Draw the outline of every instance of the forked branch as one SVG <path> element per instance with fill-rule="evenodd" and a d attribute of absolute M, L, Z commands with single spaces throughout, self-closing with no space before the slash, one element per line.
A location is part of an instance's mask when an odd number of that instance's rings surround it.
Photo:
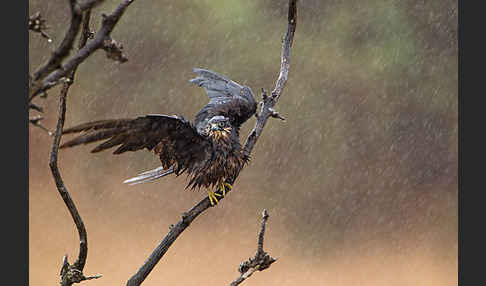
<path fill-rule="evenodd" d="M 262 213 L 262 218 L 260 230 L 258 237 L 257 251 L 254 256 L 245 261 L 241 263 L 238 270 L 240 272 L 240 276 L 237 279 L 230 283 L 230 286 L 235 286 L 240 284 L 252 275 L 256 271 L 262 271 L 268 268 L 268 267 L 277 260 L 263 250 L 263 245 L 266 223 L 269 217 L 268 213 L 265 208 Z"/>
<path fill-rule="evenodd" d="M 71 18 L 70 25 L 59 47 L 54 51 L 49 59 L 45 64 L 41 66 L 34 72 L 32 77 L 33 83 L 35 83 L 41 80 L 51 72 L 56 69 L 60 67 L 61 64 L 65 57 L 67 57 L 74 44 L 74 41 L 79 32 L 81 26 L 82 18 L 82 12 L 75 8 L 76 4 L 76 0 L 71 0 L 69 1 L 71 13 Z"/>

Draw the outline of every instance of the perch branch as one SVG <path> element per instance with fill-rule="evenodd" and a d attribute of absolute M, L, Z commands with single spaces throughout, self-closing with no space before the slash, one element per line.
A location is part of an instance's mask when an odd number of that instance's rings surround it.
<path fill-rule="evenodd" d="M 258 237 L 257 251 L 253 257 L 241 263 L 238 270 L 240 272 L 240 276 L 237 279 L 230 283 L 230 286 L 235 286 L 240 284 L 252 275 L 256 271 L 262 271 L 268 268 L 273 263 L 277 260 L 272 257 L 263 250 L 263 245 L 265 229 L 266 223 L 269 217 L 268 213 L 265 208 L 262 213 L 262 218 L 260 230 Z"/>
<path fill-rule="evenodd" d="M 91 7 L 100 1 L 84 1 L 85 5 L 77 5 L 78 9 L 72 8 L 73 18 L 72 22 L 65 39 L 62 41 L 67 43 L 61 45 L 59 49 L 62 53 L 56 52 L 50 60 L 34 74 L 32 85 L 29 94 L 29 102 L 38 95 L 43 93 L 47 90 L 60 83 L 61 78 L 65 77 L 95 51 L 103 46 L 106 39 L 110 34 L 127 8 L 135 0 L 124 0 L 119 5 L 110 15 L 103 15 L 102 25 L 92 40 L 88 43 L 74 55 L 63 64 L 60 63 L 68 53 L 72 45 L 71 37 L 75 37 L 79 30 L 79 25 L 80 19 L 77 14 L 82 8 Z M 63 57 L 61 59 L 60 53 Z M 70 2 L 76 2 L 73 0 Z"/>
<path fill-rule="evenodd" d="M 283 41 L 281 60 L 281 70 L 271 97 L 265 96 L 263 101 L 262 108 L 253 131 L 250 134 L 244 146 L 244 155 L 249 157 L 253 148 L 261 133 L 269 117 L 275 117 L 276 112 L 273 108 L 278 101 L 285 85 L 287 81 L 290 63 L 290 49 L 292 45 L 294 34 L 296 28 L 297 6 L 296 4 L 297 0 L 289 0 L 288 25 L 286 35 Z M 138 271 L 127 281 L 127 286 L 137 286 L 141 284 L 150 273 L 156 265 L 165 254 L 169 248 L 184 230 L 191 224 L 194 219 L 211 206 L 209 199 L 207 197 L 203 199 L 187 212 L 182 214 L 182 219 L 174 226 L 170 228 L 169 232 L 154 250 Z M 235 176 L 226 182 L 232 185 L 240 173 L 238 171 Z M 221 196 L 222 194 L 218 191 Z"/>

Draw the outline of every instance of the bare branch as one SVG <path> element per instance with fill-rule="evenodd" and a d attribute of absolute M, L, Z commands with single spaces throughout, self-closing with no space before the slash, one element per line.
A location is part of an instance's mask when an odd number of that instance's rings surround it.
<path fill-rule="evenodd" d="M 52 40 L 45 31 L 48 28 L 45 22 L 40 13 L 41 12 L 36 12 L 36 13 L 30 16 L 29 18 L 28 25 L 28 29 L 34 32 L 39 33 L 50 42 L 52 42 Z"/>
<path fill-rule="evenodd" d="M 264 252 L 263 249 L 264 238 L 265 230 L 266 223 L 269 217 L 268 213 L 266 209 L 264 209 L 262 213 L 262 219 L 260 231 L 258 237 L 258 242 L 257 253 L 262 253 Z"/>
<path fill-rule="evenodd" d="M 277 103 L 285 86 L 288 79 L 288 76 L 290 64 L 290 50 L 292 45 L 297 22 L 297 0 L 289 0 L 288 23 L 287 31 L 283 42 L 281 58 L 281 66 L 280 73 L 273 91 L 269 98 L 265 92 L 262 93 L 263 101 L 261 111 L 257 117 L 257 121 L 244 146 L 244 151 L 245 155 L 249 156 L 265 125 L 269 117 L 280 117 L 274 109 L 275 104 Z"/>
<path fill-rule="evenodd" d="M 66 101 L 69 89 L 72 84 L 74 79 L 75 69 L 73 69 L 68 78 L 63 84 L 60 95 L 59 116 L 51 151 L 49 165 L 59 193 L 72 217 L 78 231 L 80 242 L 80 248 L 78 258 L 74 264 L 70 265 L 66 254 L 63 258 L 63 264 L 60 273 L 61 286 L 69 286 L 74 283 L 78 283 L 85 280 L 95 279 L 102 276 L 98 275 L 89 277 L 84 276 L 82 272 L 86 263 L 88 247 L 87 242 L 87 233 L 82 219 L 62 179 L 58 166 L 58 152 L 65 119 L 66 107 Z M 86 44 L 89 33 L 85 32 L 89 30 L 90 10 L 85 12 L 83 19 L 83 33 L 80 38 L 79 45 L 80 49 Z"/>
<path fill-rule="evenodd" d="M 63 200 L 71 215 L 78 230 L 80 241 L 80 247 L 79 256 L 76 262 L 71 266 L 67 261 L 67 255 L 65 257 L 61 271 L 61 284 L 64 286 L 70 285 L 77 282 L 82 281 L 82 270 L 85 264 L 87 255 L 87 234 L 84 224 L 74 203 L 66 188 L 59 171 L 58 164 L 58 151 L 65 118 L 67 93 L 71 84 L 71 81 L 64 83 L 60 96 L 59 117 L 55 133 L 51 152 L 49 165 L 59 193 Z"/>
<path fill-rule="evenodd" d="M 33 81 L 35 82 L 40 80 L 49 74 L 50 72 L 59 67 L 62 61 L 69 53 L 73 46 L 74 41 L 79 31 L 81 25 L 82 17 L 82 13 L 73 8 L 77 2 L 74 0 L 70 0 L 71 17 L 71 21 L 68 30 L 65 35 L 63 40 L 60 45 L 53 53 L 49 60 L 42 66 L 33 74 Z"/>
<path fill-rule="evenodd" d="M 82 27 L 82 33 L 79 41 L 78 48 L 78 49 L 82 49 L 86 44 L 88 39 L 92 38 L 93 34 L 89 28 L 91 15 L 91 9 L 87 9 L 85 13 L 83 18 Z M 72 76 L 74 76 L 75 70 L 74 68 L 73 71 Z"/>
<path fill-rule="evenodd" d="M 45 118 L 44 117 L 40 115 L 39 115 L 31 118 L 29 118 L 29 123 L 30 123 L 35 126 L 38 127 L 43 130 L 47 132 L 49 136 L 52 136 L 54 134 L 51 131 L 40 123 L 41 120 Z"/>
<path fill-rule="evenodd" d="M 155 266 L 160 260 L 164 255 L 172 244 L 185 229 L 191 224 L 193 220 L 203 212 L 210 206 L 209 199 L 206 197 L 187 212 L 182 214 L 182 219 L 175 225 L 170 228 L 169 232 L 159 244 L 152 253 L 142 266 L 127 282 L 126 286 L 131 286 L 140 285 L 150 273 Z"/>
<path fill-rule="evenodd" d="M 273 108 L 278 101 L 288 78 L 288 74 L 290 63 L 290 50 L 293 40 L 294 33 L 296 28 L 297 5 L 296 4 L 297 0 L 289 0 L 288 26 L 286 35 L 283 42 L 281 65 L 281 70 L 275 88 L 272 92 L 272 96 L 268 97 L 265 93 L 262 109 L 253 130 L 248 137 L 244 147 L 244 155 L 249 157 L 253 148 L 259 137 L 269 117 L 273 116 L 276 117 L 275 112 Z M 142 266 L 127 282 L 126 286 L 137 286 L 141 284 L 150 273 L 155 266 L 165 254 L 169 248 L 184 230 L 191 224 L 193 220 L 203 212 L 212 206 L 207 196 L 187 212 L 182 215 L 182 219 L 174 226 L 170 228 L 169 232 L 154 250 Z M 241 168 L 234 177 L 226 181 L 232 186 L 239 174 Z M 224 198 L 221 192 L 217 192 L 221 196 L 220 200 Z M 227 190 L 226 193 L 228 193 L 232 190 Z"/>
<path fill-rule="evenodd" d="M 57 60 L 58 56 L 53 61 L 58 64 L 48 64 L 38 72 L 35 73 L 33 79 L 33 83 L 30 89 L 29 102 L 38 95 L 52 87 L 60 83 L 60 79 L 66 76 L 94 52 L 98 49 L 103 47 L 104 42 L 107 36 L 109 36 L 115 26 L 127 8 L 135 0 L 125 0 L 109 15 L 103 15 L 102 25 L 92 40 L 62 65 Z M 46 76 L 46 70 L 53 71 Z M 79 25 L 77 25 L 77 31 L 79 31 Z M 77 11 L 77 9 L 71 9 L 73 11 Z M 77 15 L 75 12 L 72 14 Z"/>
<path fill-rule="evenodd" d="M 252 275 L 256 271 L 262 271 L 268 268 L 273 263 L 277 260 L 276 259 L 267 254 L 263 249 L 263 245 L 265 229 L 266 223 L 269 217 L 268 213 L 265 208 L 262 213 L 262 218 L 260 230 L 258 237 L 258 241 L 256 254 L 251 258 L 241 263 L 238 270 L 240 272 L 240 276 L 237 279 L 230 283 L 230 286 L 235 286 L 240 284 Z"/>
<path fill-rule="evenodd" d="M 100 274 L 86 277 L 82 272 L 73 265 L 68 264 L 68 256 L 64 254 L 63 260 L 63 264 L 60 273 L 60 282 L 61 286 L 69 286 L 75 283 L 79 283 L 86 280 L 97 279 L 102 277 L 102 275 Z"/>
<path fill-rule="evenodd" d="M 31 103 L 29 103 L 29 109 L 32 109 L 42 113 L 43 112 L 43 108 L 35 104 Z"/>

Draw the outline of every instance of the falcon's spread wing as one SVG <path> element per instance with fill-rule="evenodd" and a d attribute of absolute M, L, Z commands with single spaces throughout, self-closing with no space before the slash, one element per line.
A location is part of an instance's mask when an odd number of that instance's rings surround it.
<path fill-rule="evenodd" d="M 219 184 L 241 167 L 245 160 L 241 156 L 238 135 L 239 126 L 247 120 L 256 112 L 257 104 L 249 87 L 241 85 L 219 74 L 208 70 L 193 69 L 198 76 L 189 82 L 204 88 L 209 98 L 209 103 L 205 105 L 197 115 L 193 125 L 181 117 L 162 115 L 147 115 L 132 119 L 101 120 L 83 124 L 64 130 L 63 134 L 76 133 L 82 133 L 73 139 L 63 144 L 61 148 L 69 147 L 105 140 L 91 151 L 98 152 L 115 147 L 118 148 L 112 153 L 116 154 L 143 149 L 153 150 L 160 158 L 162 166 L 158 168 L 140 174 L 136 177 L 124 182 L 132 184 L 146 182 L 174 173 L 178 175 L 185 172 L 193 176 L 188 185 L 193 187 L 212 186 Z M 228 118 L 232 127 L 229 135 L 220 136 L 216 133 L 217 137 L 212 137 L 208 127 L 209 120 L 217 116 L 223 116 Z"/>
<path fill-rule="evenodd" d="M 221 115 L 230 118 L 235 126 L 239 126 L 252 116 L 255 113 L 257 106 L 254 96 L 250 88 L 246 86 L 243 86 L 215 72 L 208 70 L 195 68 L 193 71 L 199 76 L 189 81 L 192 83 L 204 88 L 210 100 L 208 104 L 196 115 L 195 123 L 197 127 L 202 126 L 211 118 L 214 116 Z"/>
<path fill-rule="evenodd" d="M 164 169 L 168 169 L 172 167 L 174 172 L 178 174 L 187 170 L 189 174 L 203 167 L 212 154 L 211 142 L 199 134 L 193 126 L 187 121 L 181 117 L 162 115 L 147 115 L 131 119 L 103 120 L 83 124 L 64 130 L 63 134 L 83 132 L 81 135 L 61 145 L 61 148 L 70 147 L 82 144 L 86 144 L 102 140 L 109 139 L 96 147 L 91 152 L 99 152 L 116 146 L 120 146 L 112 153 L 119 154 L 128 151 L 135 151 L 145 148 L 149 150 L 154 150 L 160 157 Z"/>

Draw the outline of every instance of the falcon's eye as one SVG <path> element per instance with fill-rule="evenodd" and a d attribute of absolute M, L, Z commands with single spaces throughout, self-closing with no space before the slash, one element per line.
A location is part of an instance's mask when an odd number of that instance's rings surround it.
<path fill-rule="evenodd" d="M 223 128 L 225 125 L 225 123 L 221 121 L 221 122 L 218 123 L 218 127 Z"/>

